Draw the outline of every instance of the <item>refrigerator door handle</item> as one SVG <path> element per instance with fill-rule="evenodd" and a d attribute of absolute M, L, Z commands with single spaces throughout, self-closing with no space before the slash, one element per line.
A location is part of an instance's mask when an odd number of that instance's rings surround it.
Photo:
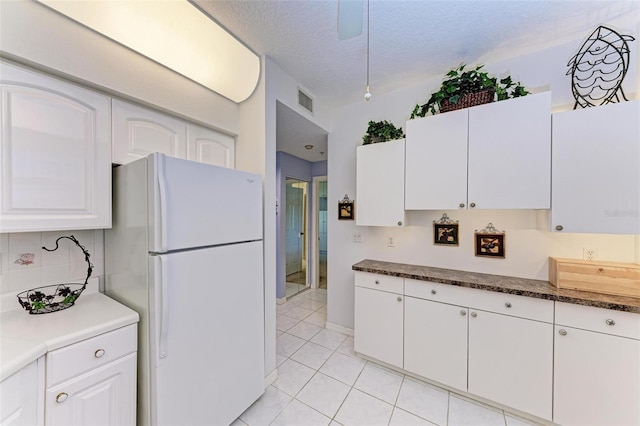
<path fill-rule="evenodd" d="M 168 279 L 166 264 L 166 260 L 163 256 L 159 256 L 160 262 L 160 280 L 161 302 L 160 334 L 159 343 L 159 357 L 162 359 L 167 357 L 168 353 L 168 340 L 169 318 L 169 301 L 167 284 L 169 280 Z"/>
<path fill-rule="evenodd" d="M 167 216 L 166 193 L 165 168 L 164 164 L 165 162 L 165 155 L 157 155 L 157 171 L 160 209 L 159 213 L 160 217 L 160 227 L 155 234 L 159 236 L 160 246 L 160 252 L 166 252 L 167 250 L 166 236 L 167 232 L 167 221 L 166 214 Z"/>

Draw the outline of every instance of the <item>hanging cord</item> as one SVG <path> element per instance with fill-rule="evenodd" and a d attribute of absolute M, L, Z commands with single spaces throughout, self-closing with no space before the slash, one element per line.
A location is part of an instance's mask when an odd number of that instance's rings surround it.
<path fill-rule="evenodd" d="M 370 0 L 367 0 L 367 44 L 366 53 L 367 57 L 366 66 L 366 86 L 365 101 L 369 101 L 371 97 L 369 79 L 369 74 L 370 40 L 370 32 L 369 28 L 370 24 Z"/>

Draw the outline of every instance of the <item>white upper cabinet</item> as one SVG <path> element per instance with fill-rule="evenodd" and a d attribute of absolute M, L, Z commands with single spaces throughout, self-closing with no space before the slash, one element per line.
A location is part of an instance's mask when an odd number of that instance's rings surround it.
<path fill-rule="evenodd" d="M 498 102 L 407 121 L 406 172 L 406 210 L 440 210 L 466 208 L 493 209 L 550 209 L 551 149 L 551 96 L 549 92 Z"/>
<path fill-rule="evenodd" d="M 136 105 L 113 99 L 113 134 L 114 138 L 113 149 L 113 162 L 117 164 L 125 164 L 144 157 L 156 151 L 173 157 L 187 159 L 186 123 L 182 120 Z"/>
<path fill-rule="evenodd" d="M 551 199 L 551 92 L 543 93 L 469 108 L 468 193 L 468 203 L 471 208 L 492 209 L 550 209 Z"/>
<path fill-rule="evenodd" d="M 405 209 L 410 210 L 444 210 L 465 208 L 467 201 L 467 149 L 468 127 L 468 108 L 419 119 L 409 120 L 406 125 L 406 168 Z"/>
<path fill-rule="evenodd" d="M 109 98 L 66 82 L 6 63 L 0 63 L 1 108 L 0 185 L 0 232 L 11 232 L 103 228 L 111 228 L 111 119 Z"/>
<path fill-rule="evenodd" d="M 553 173 L 551 227 L 553 231 L 591 233 L 626 234 L 640 234 L 640 127 L 638 123 L 640 115 L 640 100 L 553 114 Z"/>
<path fill-rule="evenodd" d="M 235 168 L 235 142 L 234 138 L 207 128 L 190 123 L 187 124 L 187 158 L 191 160 L 223 167 L 231 168 Z"/>
<path fill-rule="evenodd" d="M 405 222 L 404 201 L 405 140 L 403 139 L 394 141 L 358 146 L 357 150 L 356 171 L 356 198 L 355 213 L 357 226 L 403 226 Z"/>

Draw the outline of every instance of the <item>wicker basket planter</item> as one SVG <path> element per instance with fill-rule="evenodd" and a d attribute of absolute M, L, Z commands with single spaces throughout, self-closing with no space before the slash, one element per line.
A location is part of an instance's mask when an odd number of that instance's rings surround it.
<path fill-rule="evenodd" d="M 451 111 L 475 106 L 494 102 L 495 91 L 491 89 L 487 89 L 482 91 L 463 95 L 456 104 L 452 103 L 447 99 L 444 99 L 440 104 L 439 111 L 442 113 Z"/>

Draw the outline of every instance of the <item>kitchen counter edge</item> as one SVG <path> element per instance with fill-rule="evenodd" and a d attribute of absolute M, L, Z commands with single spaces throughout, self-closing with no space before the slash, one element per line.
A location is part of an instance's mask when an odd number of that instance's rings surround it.
<path fill-rule="evenodd" d="M 636 298 L 557 288 L 547 281 L 480 273 L 416 265 L 365 259 L 353 265 L 351 270 L 439 283 L 524 296 L 601 308 L 628 312 L 640 314 L 640 299 Z"/>

